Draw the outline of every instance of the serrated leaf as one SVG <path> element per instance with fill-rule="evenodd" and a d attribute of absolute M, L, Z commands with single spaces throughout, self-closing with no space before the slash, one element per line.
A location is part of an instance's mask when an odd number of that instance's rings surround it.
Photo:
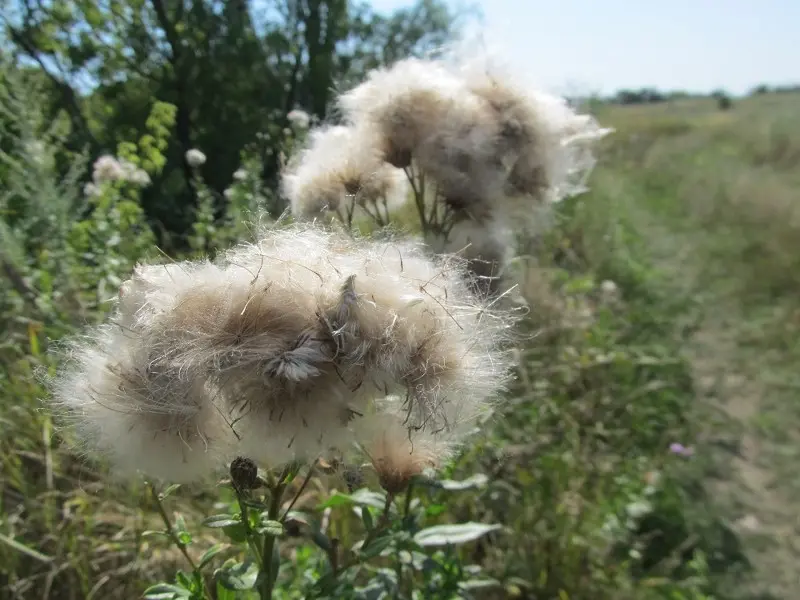
<path fill-rule="evenodd" d="M 229 548 L 229 545 L 225 543 L 217 543 L 206 550 L 200 559 L 198 567 L 200 569 L 204 568 L 206 565 L 218 555 Z"/>
<path fill-rule="evenodd" d="M 214 528 L 222 528 L 240 524 L 240 520 L 235 515 L 225 514 L 221 514 L 208 517 L 202 521 L 202 524 L 207 527 Z"/>
<path fill-rule="evenodd" d="M 191 597 L 191 592 L 184 588 L 173 584 L 161 583 L 150 587 L 144 592 L 143 597 L 146 600 L 176 600 L 182 598 L 187 598 Z"/>
<path fill-rule="evenodd" d="M 456 545 L 465 543 L 476 540 L 490 532 L 500 529 L 502 526 L 497 524 L 491 525 L 473 522 L 450 525 L 443 525 L 427 528 L 420 531 L 414 536 L 414 541 L 421 546 L 433 546 Z"/>

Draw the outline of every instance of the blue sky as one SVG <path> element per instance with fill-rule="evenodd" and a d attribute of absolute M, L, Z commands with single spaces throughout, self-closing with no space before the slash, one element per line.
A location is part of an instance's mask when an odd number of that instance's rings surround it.
<path fill-rule="evenodd" d="M 777 84 L 800 83 L 800 0 L 548 0 L 468 0 L 483 13 L 482 36 L 508 60 L 513 68 L 541 87 L 561 93 L 611 93 L 623 87 L 652 87 L 704 92 L 721 87 L 733 93 L 743 93 L 760 83 Z M 413 4 L 412 0 L 372 0 L 376 10 L 387 11 Z"/>

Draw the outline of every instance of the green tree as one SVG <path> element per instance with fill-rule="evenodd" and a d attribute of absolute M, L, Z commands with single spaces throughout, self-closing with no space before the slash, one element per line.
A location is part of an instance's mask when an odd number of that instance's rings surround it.
<path fill-rule="evenodd" d="M 175 126 L 170 139 L 165 168 L 141 198 L 147 216 L 157 232 L 187 234 L 198 202 L 192 170 L 184 158 L 188 149 L 199 148 L 210 158 L 202 170 L 203 178 L 218 197 L 230 183 L 243 149 L 254 146 L 261 159 L 263 184 L 274 187 L 280 165 L 276 141 L 287 124 L 287 113 L 299 107 L 321 120 L 327 117 L 333 89 L 348 86 L 378 64 L 430 50 L 445 41 L 455 30 L 454 14 L 439 0 L 419 0 L 416 5 L 385 16 L 367 6 L 343 0 L 271 0 L 265 4 L 238 0 L 74 0 L 20 0 L 13 3 L 3 18 L 12 50 L 46 77 L 52 90 L 53 111 L 67 114 L 71 126 L 68 147 L 73 153 L 88 149 L 92 156 L 111 151 L 143 129 L 154 98 L 176 106 Z"/>

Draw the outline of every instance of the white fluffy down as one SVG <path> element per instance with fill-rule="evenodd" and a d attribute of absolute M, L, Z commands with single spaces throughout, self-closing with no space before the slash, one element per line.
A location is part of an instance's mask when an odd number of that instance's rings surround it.
<path fill-rule="evenodd" d="M 429 259 L 421 246 L 410 242 L 357 240 L 305 224 L 265 232 L 258 243 L 237 247 L 216 260 L 140 266 L 121 289 L 121 297 L 111 321 L 71 345 L 71 357 L 54 386 L 54 401 L 73 419 L 82 446 L 109 458 L 122 474 L 138 469 L 151 476 L 184 482 L 211 474 L 236 455 L 247 456 L 268 467 L 347 448 L 354 440 L 352 424 L 365 414 L 383 410 L 402 415 L 403 426 L 410 431 L 446 435 L 454 443 L 489 406 L 504 384 L 510 366 L 502 344 L 511 322 L 510 316 L 492 311 L 469 292 L 463 261 L 453 258 Z"/>

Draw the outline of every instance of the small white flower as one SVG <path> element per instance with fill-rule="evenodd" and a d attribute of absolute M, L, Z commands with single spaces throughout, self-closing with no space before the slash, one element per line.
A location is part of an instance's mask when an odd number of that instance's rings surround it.
<path fill-rule="evenodd" d="M 605 280 L 601 283 L 600 288 L 601 296 L 602 300 L 608 303 L 613 303 L 620 299 L 620 291 L 616 283 L 610 280 Z"/>
<path fill-rule="evenodd" d="M 151 179 L 148 173 L 142 169 L 137 169 L 129 176 L 129 181 L 134 184 L 143 187 L 145 187 L 151 184 Z"/>
<path fill-rule="evenodd" d="M 295 126 L 299 128 L 304 129 L 308 128 L 310 124 L 310 116 L 306 112 L 299 109 L 295 109 L 288 113 L 287 117 L 290 122 Z"/>
<path fill-rule="evenodd" d="M 196 168 L 201 166 L 206 163 L 207 158 L 204 153 L 197 149 L 191 149 L 187 151 L 185 156 L 186 160 L 191 167 Z"/>
<path fill-rule="evenodd" d="M 48 159 L 46 146 L 42 141 L 37 140 L 26 143 L 26 149 L 32 160 L 41 165 L 45 164 Z"/>
<path fill-rule="evenodd" d="M 633 519 L 639 519 L 652 511 L 652 505 L 647 500 L 639 500 L 631 503 L 626 506 L 626 511 L 629 517 Z"/>
<path fill-rule="evenodd" d="M 242 181 L 246 180 L 248 175 L 246 170 L 242 168 L 240 168 L 233 173 L 233 179 L 236 181 Z"/>
<path fill-rule="evenodd" d="M 234 191 L 232 188 L 228 188 L 224 190 L 223 194 L 225 198 L 229 201 L 233 199 L 234 195 Z"/>
<path fill-rule="evenodd" d="M 610 280 L 604 280 L 601 284 L 601 289 L 604 294 L 609 295 L 615 295 L 618 290 L 616 283 Z"/>
<path fill-rule="evenodd" d="M 111 181 L 118 181 L 124 179 L 126 174 L 124 167 L 115 157 L 109 155 L 105 155 L 98 158 L 93 165 L 93 179 L 96 184 Z"/>
<path fill-rule="evenodd" d="M 83 192 L 86 197 L 94 197 L 100 195 L 100 188 L 95 184 L 90 182 L 85 185 L 83 189 Z"/>

